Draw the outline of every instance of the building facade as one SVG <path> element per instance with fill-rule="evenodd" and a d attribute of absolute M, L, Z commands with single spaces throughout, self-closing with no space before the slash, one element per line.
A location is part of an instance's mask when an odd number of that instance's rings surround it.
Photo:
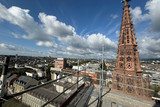
<path fill-rule="evenodd" d="M 50 84 L 51 85 L 47 85 L 43 87 L 41 87 L 39 88 L 23 94 L 22 97 L 22 102 L 27 105 L 31 107 L 40 107 L 45 103 L 53 98 L 59 94 L 59 92 L 58 94 L 54 88 L 54 86 Z M 62 94 L 61 96 L 60 96 L 53 101 L 46 105 L 45 107 L 59 107 L 65 100 Z"/>
<path fill-rule="evenodd" d="M 14 81 L 13 86 L 13 92 L 16 93 L 20 92 L 26 89 L 27 88 L 32 87 L 30 86 L 38 85 L 38 81 L 30 77 L 25 76 L 21 76 L 16 80 Z"/>
<path fill-rule="evenodd" d="M 55 68 L 64 69 L 66 68 L 66 59 L 62 58 L 57 58 L 55 61 Z"/>

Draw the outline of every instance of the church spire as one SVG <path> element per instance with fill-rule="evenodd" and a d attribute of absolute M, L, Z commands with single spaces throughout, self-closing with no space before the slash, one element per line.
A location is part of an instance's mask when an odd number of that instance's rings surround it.
<path fill-rule="evenodd" d="M 136 40 L 134 31 L 133 27 L 133 23 L 131 19 L 131 16 L 128 3 L 131 0 L 122 0 L 122 3 L 124 3 L 123 11 L 123 15 L 122 19 L 120 32 L 118 49 L 116 62 L 116 66 L 114 71 L 113 72 L 113 88 L 119 90 L 128 94 L 137 95 L 146 94 L 146 93 L 143 89 L 142 92 L 138 89 L 134 87 L 143 87 L 144 89 L 144 84 L 141 77 L 142 77 L 142 70 L 140 64 L 139 55 Z M 149 82 L 146 83 L 149 84 Z M 148 84 L 147 88 L 149 86 Z"/>
<path fill-rule="evenodd" d="M 124 7 L 123 8 L 123 14 L 121 26 L 119 41 L 118 52 L 116 64 L 116 69 L 123 70 L 125 74 L 127 73 L 131 75 L 139 76 L 142 75 L 140 64 L 137 46 L 135 35 L 133 27 L 133 23 L 131 19 L 130 9 L 129 11 L 130 4 L 129 6 L 127 2 L 131 0 L 124 0 L 121 2 L 125 3 Z"/>

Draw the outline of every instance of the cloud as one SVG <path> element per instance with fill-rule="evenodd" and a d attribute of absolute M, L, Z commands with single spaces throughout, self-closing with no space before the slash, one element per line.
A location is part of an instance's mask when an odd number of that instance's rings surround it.
<path fill-rule="evenodd" d="M 75 30 L 72 26 L 68 25 L 66 25 L 66 24 L 59 21 L 57 19 L 55 16 L 47 15 L 44 13 L 39 13 L 39 16 L 38 16 L 41 21 L 43 24 L 44 28 L 47 32 L 48 34 L 53 35 L 57 37 L 62 37 L 73 36 L 75 34 Z"/>
<path fill-rule="evenodd" d="M 160 7 L 160 0 L 149 0 L 146 4 L 145 8 L 148 10 L 149 10 L 149 14 L 152 22 L 151 21 L 151 25 L 150 29 L 151 31 L 160 33 L 160 11 L 159 13 Z"/>
<path fill-rule="evenodd" d="M 117 14 L 113 14 L 109 16 L 114 19 L 118 18 L 118 15 Z"/>
<path fill-rule="evenodd" d="M 120 32 L 118 30 L 115 32 L 117 38 L 118 36 L 119 38 Z"/>
<path fill-rule="evenodd" d="M 9 50 L 13 50 L 11 51 L 16 50 L 16 47 L 15 46 L 2 43 L 0 43 L 0 48 L 8 49 Z"/>
<path fill-rule="evenodd" d="M 14 36 L 14 38 L 19 38 L 19 35 L 13 32 L 10 34 Z"/>
<path fill-rule="evenodd" d="M 96 55 L 96 53 L 101 52 L 102 48 L 102 44 L 104 44 L 105 50 L 110 51 L 115 51 L 117 47 L 115 42 L 112 41 L 104 35 L 99 33 L 98 34 L 94 34 L 88 35 L 85 37 L 79 35 L 75 32 L 75 28 L 70 25 L 66 25 L 66 24 L 57 20 L 56 16 L 48 15 L 47 15 L 44 13 L 39 13 L 38 17 L 41 23 L 36 22 L 33 17 L 29 14 L 29 10 L 27 9 L 22 9 L 18 7 L 13 6 L 8 9 L 4 6 L 1 3 L 0 5 L 0 14 L 1 12 L 0 18 L 20 27 L 26 31 L 27 35 L 23 35 L 22 37 L 26 39 L 34 40 L 38 40 L 36 43 L 37 46 L 49 47 L 58 49 L 57 51 L 57 54 L 63 53 L 63 55 L 67 54 L 68 55 L 74 54 L 76 56 L 80 55 L 84 55 L 91 54 Z M 57 45 L 57 44 L 54 39 L 58 39 L 56 40 L 61 44 L 66 46 L 61 49 L 63 50 L 60 50 L 57 48 L 61 48 L 61 46 Z M 21 37 L 15 33 L 12 32 L 11 34 L 16 38 Z M 116 17 L 115 15 L 114 18 Z"/>
<path fill-rule="evenodd" d="M 57 47 L 57 44 L 53 42 L 47 41 L 40 41 L 36 43 L 36 45 L 41 46 L 54 48 Z"/>
<path fill-rule="evenodd" d="M 20 47 L 13 46 L 8 44 L 0 43 L 1 53 L 3 52 L 7 54 L 14 54 L 18 53 L 22 55 L 38 55 L 40 56 L 45 55 L 50 55 L 56 57 L 78 57 L 101 58 L 102 50 L 102 45 L 104 45 L 105 49 L 105 58 L 116 58 L 117 53 L 117 42 L 113 41 L 107 37 L 107 36 L 100 33 L 87 35 L 85 37 L 81 35 L 79 35 L 75 32 L 75 28 L 71 26 L 59 21 L 56 17 L 57 16 L 48 15 L 44 13 L 39 13 L 38 17 L 40 21 L 40 23 L 36 22 L 33 17 L 29 15 L 29 10 L 13 6 L 8 9 L 0 3 L 0 20 L 5 20 L 9 22 L 22 28 L 27 34 L 22 36 L 24 37 L 23 38 L 32 40 L 36 40 L 36 45 L 51 48 L 50 50 L 44 52 L 40 51 L 33 50 Z M 140 54 L 143 58 L 144 56 L 149 57 L 160 57 L 159 47 L 157 46 L 160 46 L 159 42 L 160 40 L 158 39 L 153 38 L 149 37 L 146 37 L 141 39 L 139 47 L 140 51 Z M 152 2 L 157 0 L 152 0 L 154 1 L 149 1 L 146 3 L 146 8 L 149 12 L 146 14 L 142 14 L 142 11 L 140 7 L 136 7 L 135 9 L 131 9 L 131 11 L 133 15 L 133 19 L 140 22 L 142 21 L 149 20 L 149 19 L 152 21 L 151 26 L 156 26 L 153 22 L 157 22 L 160 18 L 159 19 L 159 14 L 157 14 L 157 10 L 154 14 L 154 8 L 153 4 L 156 5 L 155 3 L 147 4 L 147 3 Z M 117 27 L 119 27 L 120 23 L 116 24 L 114 28 L 110 29 L 107 33 L 107 35 L 114 33 L 117 36 L 119 36 L 119 31 L 116 31 Z M 12 32 L 11 34 L 16 38 L 20 38 L 20 35 L 16 35 L 18 34 Z M 115 19 L 119 16 L 113 15 L 113 19 Z M 155 27 L 158 28 L 158 25 Z M 56 42 L 55 41 L 54 39 L 56 39 Z M 58 41 L 58 44 L 56 43 Z"/>
<path fill-rule="evenodd" d="M 133 16 L 133 20 L 136 25 L 138 22 L 144 21 L 150 19 L 149 14 L 143 14 L 142 16 L 142 11 L 140 7 L 135 7 L 133 10 L 132 8 L 130 9 Z"/>
<path fill-rule="evenodd" d="M 99 34 L 95 34 L 87 35 L 87 38 L 84 38 L 78 35 L 75 35 L 71 37 L 61 38 L 60 37 L 60 41 L 62 41 L 67 44 L 75 48 L 84 49 L 84 50 L 89 49 L 93 50 L 94 51 L 101 51 L 103 43 L 105 48 L 105 49 L 109 51 L 114 50 L 115 50 L 117 46 L 116 47 L 116 43 L 112 41 L 108 38 L 106 38 L 106 36 L 102 34 L 98 33 Z"/>
<path fill-rule="evenodd" d="M 141 58 L 160 58 L 160 38 L 156 38 L 145 36 L 143 38 L 139 38 L 138 41 L 139 45 L 138 43 L 140 55 Z"/>
<path fill-rule="evenodd" d="M 111 28 L 107 31 L 107 35 L 109 35 L 113 33 L 117 30 L 118 27 L 119 29 L 120 23 L 115 24 L 112 28 Z"/>
<path fill-rule="evenodd" d="M 32 55 L 37 56 L 46 56 L 49 54 L 45 51 L 41 51 L 25 48 L 20 46 L 16 46 L 9 44 L 4 43 L 0 43 L 0 48 L 1 52 L 0 50 L 0 55 L 4 54 L 5 55 L 16 55 L 14 54 L 29 56 L 34 56 Z"/>
<path fill-rule="evenodd" d="M 36 40 L 49 41 L 53 39 L 49 36 L 49 35 L 45 33 L 44 29 L 36 22 L 34 21 L 33 17 L 29 15 L 29 10 L 27 9 L 22 9 L 18 7 L 14 6 L 13 6 L 8 9 L 0 3 L 0 19 L 2 19 L 8 21 L 13 24 L 18 26 L 25 30 L 25 32 L 29 35 L 23 35 L 23 38 L 27 39 Z"/>
<path fill-rule="evenodd" d="M 104 35 L 99 33 L 97 34 L 88 35 L 87 42 L 89 45 L 87 45 L 91 48 L 90 49 L 101 51 L 102 49 L 102 45 L 104 45 L 106 51 L 112 51 L 116 49 L 117 48 L 117 44 L 116 43 L 112 41 Z"/>
<path fill-rule="evenodd" d="M 149 29 L 150 31 L 160 33 L 160 12 L 159 14 L 160 6 L 160 0 L 150 0 L 146 2 L 145 9 L 147 12 L 148 13 L 142 14 L 142 11 L 140 7 L 137 7 L 133 9 L 131 7 L 130 11 L 131 9 L 131 13 L 133 16 L 133 20 L 135 24 L 139 23 L 143 21 L 149 20 L 151 21 Z"/>

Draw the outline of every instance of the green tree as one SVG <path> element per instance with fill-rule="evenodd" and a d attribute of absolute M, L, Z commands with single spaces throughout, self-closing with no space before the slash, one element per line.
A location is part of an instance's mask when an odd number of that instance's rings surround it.
<path fill-rule="evenodd" d="M 104 61 L 103 62 L 103 70 L 106 71 L 107 71 L 107 67 Z M 99 67 L 102 71 L 102 62 L 99 66 Z"/>

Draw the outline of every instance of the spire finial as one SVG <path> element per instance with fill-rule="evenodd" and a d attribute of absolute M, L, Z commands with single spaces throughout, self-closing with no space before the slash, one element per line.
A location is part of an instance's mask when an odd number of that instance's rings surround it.
<path fill-rule="evenodd" d="M 128 2 L 132 0 L 122 0 L 121 2 L 126 4 L 124 5 L 128 5 Z"/>

